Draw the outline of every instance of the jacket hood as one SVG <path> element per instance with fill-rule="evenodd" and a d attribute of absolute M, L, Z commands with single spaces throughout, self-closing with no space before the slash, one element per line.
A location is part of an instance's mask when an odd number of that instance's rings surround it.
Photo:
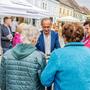
<path fill-rule="evenodd" d="M 18 59 L 19 60 L 24 58 L 33 53 L 36 49 L 33 45 L 29 44 L 17 44 L 19 45 L 15 45 L 17 46 L 13 48 L 12 52 L 14 57 Z"/>

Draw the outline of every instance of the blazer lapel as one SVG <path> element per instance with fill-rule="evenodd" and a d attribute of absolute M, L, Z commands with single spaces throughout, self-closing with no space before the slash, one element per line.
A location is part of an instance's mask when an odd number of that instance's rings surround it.
<path fill-rule="evenodd" d="M 51 30 L 51 51 L 52 53 L 54 43 L 53 32 Z"/>
<path fill-rule="evenodd" d="M 45 53 L 45 45 L 43 32 L 41 34 L 41 46 L 44 53 Z"/>

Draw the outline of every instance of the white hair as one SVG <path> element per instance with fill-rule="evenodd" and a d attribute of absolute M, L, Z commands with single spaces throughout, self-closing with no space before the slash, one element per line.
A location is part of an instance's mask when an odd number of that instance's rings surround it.
<path fill-rule="evenodd" d="M 23 29 L 21 34 L 22 34 L 23 39 L 23 43 L 30 44 L 34 43 L 32 42 L 35 38 L 36 42 L 38 38 L 40 34 L 40 33 L 35 27 L 31 25 L 26 25 L 26 23 L 24 27 L 23 25 Z M 35 44 L 36 44 L 36 43 L 35 42 Z"/>

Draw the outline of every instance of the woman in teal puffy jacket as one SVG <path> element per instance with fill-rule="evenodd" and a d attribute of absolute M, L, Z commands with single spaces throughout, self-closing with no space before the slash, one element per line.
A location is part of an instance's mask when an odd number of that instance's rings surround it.
<path fill-rule="evenodd" d="M 23 29 L 22 33 L 23 39 L 23 43 L 21 44 L 15 45 L 17 46 L 12 49 L 8 51 L 3 55 L 1 63 L 1 90 L 43 90 L 45 89 L 43 85 L 41 84 L 40 79 L 40 75 L 45 66 L 45 58 L 43 54 L 44 53 L 39 52 L 35 47 L 36 42 L 38 34 L 37 30 L 34 29 L 36 28 L 30 27 L 30 29 L 26 25 L 22 26 L 21 24 L 22 27 L 21 28 Z"/>
<path fill-rule="evenodd" d="M 82 39 L 84 35 L 84 31 L 82 27 L 77 24 L 76 25 L 74 24 L 65 24 L 63 28 L 63 35 L 67 44 L 66 44 L 64 48 L 55 50 L 56 51 L 52 52 L 50 59 L 47 65 L 41 75 L 41 80 L 42 84 L 48 87 L 53 83 L 54 83 L 54 90 L 90 90 L 90 49 L 84 46 L 84 44 L 80 42 Z"/>

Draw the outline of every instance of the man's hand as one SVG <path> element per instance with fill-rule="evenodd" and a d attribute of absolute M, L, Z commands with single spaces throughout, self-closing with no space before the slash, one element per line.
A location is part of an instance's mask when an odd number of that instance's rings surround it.
<path fill-rule="evenodd" d="M 8 34 L 10 35 L 7 35 L 7 37 L 11 42 L 13 38 L 12 34 Z"/>

